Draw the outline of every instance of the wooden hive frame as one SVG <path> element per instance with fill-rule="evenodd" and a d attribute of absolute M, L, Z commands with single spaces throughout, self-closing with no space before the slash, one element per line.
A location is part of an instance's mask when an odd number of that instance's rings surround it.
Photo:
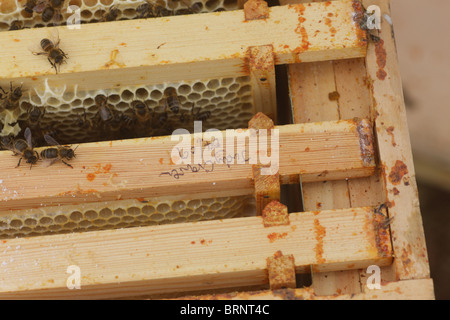
<path fill-rule="evenodd" d="M 5 240 L 1 241 L 0 298 L 110 298 L 168 294 L 269 284 L 271 290 L 215 295 L 195 296 L 202 299 L 223 298 L 243 299 L 264 298 L 352 299 L 434 298 L 421 220 L 392 26 L 383 21 L 380 42 L 365 44 L 365 35 L 349 17 L 359 10 L 357 1 L 339 0 L 331 2 L 286 5 L 263 11 L 263 19 L 246 20 L 244 10 L 211 14 L 88 25 L 77 33 L 60 28 L 60 35 L 66 46 L 86 38 L 86 47 L 69 47 L 71 58 L 56 76 L 43 61 L 31 60 L 24 44 L 42 37 L 43 28 L 0 33 L 0 42 L 5 44 L 0 54 L 2 59 L 14 55 L 16 65 L 1 70 L 1 82 L 23 81 L 24 85 L 39 85 L 46 80 L 89 87 L 108 88 L 120 85 L 206 77 L 235 74 L 251 75 L 257 109 L 275 118 L 274 65 L 287 63 L 294 124 L 274 127 L 280 131 L 280 176 L 260 176 L 261 167 L 249 165 L 217 165 L 212 178 L 186 174 L 182 181 L 160 174 L 176 168 L 168 154 L 175 144 L 169 137 L 85 144 L 74 164 L 110 163 L 116 183 L 111 183 L 111 176 L 87 182 L 85 172 L 77 170 L 59 170 L 49 177 L 44 168 L 21 168 L 4 180 L 0 204 L 2 212 L 61 204 L 72 204 L 154 196 L 199 197 L 228 194 L 255 194 L 260 216 L 201 222 Z M 279 183 L 302 183 L 304 212 L 287 214 L 287 209 L 279 203 Z M 371 265 L 381 266 L 381 289 L 370 291 L 365 287 L 366 269 Z M 66 267 L 77 264 L 81 270 L 81 290 L 68 290 Z M 295 273 L 311 271 L 313 283 L 310 288 L 295 288 Z M 86 36 L 110 28 L 116 29 L 115 44 L 106 38 L 100 41 Z M 0 155 L 0 168 L 9 172 L 18 160 L 3 151 Z M 254 129 L 273 128 L 273 123 L 258 114 L 248 126 Z M 169 32 L 179 23 L 192 31 L 188 42 Z M 389 0 L 369 0 L 364 5 L 376 4 L 389 15 Z M 137 28 L 135 37 L 126 37 L 125 26 Z M 91 57 L 85 48 L 97 48 L 98 55 Z M 152 47 L 137 42 L 144 34 Z M 129 168 L 132 161 L 143 165 L 135 171 Z M 311 36 L 319 27 L 325 38 Z M 175 53 L 181 48 L 192 55 L 180 56 Z M 126 164 L 117 154 L 127 154 Z M 174 27 L 162 29 L 163 22 Z M 151 55 L 155 50 L 161 50 L 157 57 Z M 223 41 L 209 43 L 220 36 Z M 159 49 L 152 48 L 165 42 Z"/>

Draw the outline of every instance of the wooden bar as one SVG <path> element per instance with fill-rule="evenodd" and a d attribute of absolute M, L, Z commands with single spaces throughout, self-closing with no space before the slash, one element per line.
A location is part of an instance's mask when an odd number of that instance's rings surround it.
<path fill-rule="evenodd" d="M 231 293 L 197 296 L 186 296 L 179 299 L 194 300 L 284 300 L 435 300 L 433 281 L 430 279 L 421 279 L 419 280 L 408 280 L 384 283 L 381 285 L 381 289 L 372 290 L 367 292 L 355 294 L 347 294 L 322 296 L 317 294 L 314 288 L 285 289 L 283 290 L 267 290 L 243 292 L 235 292 Z"/>
<path fill-rule="evenodd" d="M 258 153 L 250 154 L 247 159 L 243 150 L 251 151 L 244 138 L 220 140 L 213 146 L 210 139 L 204 137 L 203 157 L 196 159 L 196 155 L 192 156 L 193 137 L 199 134 L 179 135 L 172 141 L 171 136 L 152 138 L 81 144 L 76 151 L 76 158 L 70 162 L 73 169 L 59 162 L 49 167 L 45 167 L 39 164 L 32 167 L 24 163 L 17 169 L 18 157 L 13 157 L 10 151 L 0 151 L 0 167 L 5 169 L 0 173 L 0 211 L 113 200 L 147 198 L 177 195 L 188 199 L 191 195 L 208 198 L 250 194 L 254 193 L 252 165 L 261 159 L 261 149 L 252 142 Z M 273 156 L 268 164 L 274 168 L 278 166 L 281 183 L 295 183 L 301 173 L 303 181 L 318 181 L 368 176 L 374 173 L 375 165 L 372 157 L 361 149 L 362 141 L 368 142 L 372 141 L 372 137 L 362 135 L 359 129 L 361 125 L 367 125 L 366 121 L 344 121 L 278 126 L 279 158 L 275 157 L 274 144 L 271 145 Z M 175 164 L 180 159 L 180 153 L 183 158 L 191 160 L 188 164 Z M 191 142 L 190 147 L 184 148 L 179 146 L 181 140 Z M 246 129 L 241 129 L 236 132 L 245 137 Z M 215 156 L 208 160 L 207 156 L 217 152 Z M 227 135 L 223 131 L 221 137 Z M 230 149 L 232 153 L 224 153 Z"/>
<path fill-rule="evenodd" d="M 275 65 L 303 61 L 315 61 L 365 56 L 366 49 L 361 35 L 352 18 L 354 12 L 351 0 L 338 0 L 328 4 L 314 3 L 308 6 L 296 5 L 271 7 L 269 19 L 245 21 L 243 10 L 125 21 L 89 24 L 83 24 L 80 29 L 71 30 L 66 27 L 28 29 L 11 32 L 0 32 L 0 41 L 2 48 L 0 55 L 0 85 L 5 86 L 10 82 L 23 82 L 24 88 L 42 87 L 47 78 L 51 87 L 65 85 L 69 91 L 77 87 L 80 91 L 123 87 L 127 86 L 236 76 L 249 75 L 247 51 L 249 47 L 272 45 Z M 40 39 L 54 36 L 52 30 L 57 30 L 60 40 L 60 47 L 68 56 L 67 63 L 61 64 L 61 71 L 57 75 L 45 56 L 34 56 L 31 51 L 38 52 Z M 333 13 L 334 17 L 325 22 L 328 13 Z"/>
<path fill-rule="evenodd" d="M 261 112 L 270 117 L 277 124 L 277 107 L 276 90 L 275 71 L 274 54 L 272 45 L 267 46 L 262 46 L 249 48 L 249 61 L 250 79 L 252 87 L 252 94 L 256 112 Z"/>
<path fill-rule="evenodd" d="M 344 59 L 346 60 L 295 64 L 289 66 L 290 91 L 292 99 L 294 122 L 299 123 L 330 120 L 349 119 L 356 117 L 372 119 L 371 102 L 365 80 L 366 72 L 364 59 Z M 369 205 L 378 205 L 384 201 L 379 189 L 379 175 L 374 175 L 363 179 L 353 179 L 346 181 L 329 181 L 322 183 L 306 183 L 302 184 L 304 210 L 315 210 L 347 208 Z M 359 272 L 353 270 L 348 271 L 325 273 L 312 273 L 313 284 L 316 294 L 321 295 L 346 294 L 356 294 L 361 292 Z M 311 2 L 308 0 L 283 0 L 281 4 Z M 383 271 L 383 280 L 386 273 Z"/>
<path fill-rule="evenodd" d="M 279 250 L 290 254 L 294 257 L 296 272 L 307 272 L 312 267 L 319 271 L 328 271 L 364 268 L 373 264 L 380 266 L 391 264 L 392 259 L 389 237 L 380 237 L 380 228 L 375 220 L 374 207 L 297 213 L 290 214 L 290 225 L 265 228 L 261 217 L 252 217 L 94 232 L 36 237 L 31 241 L 27 238 L 7 240 L 0 243 L 2 254 L 0 268 L 0 298 L 6 299 L 29 298 L 49 299 L 56 298 L 108 298 L 200 290 L 262 284 L 268 284 L 267 259 Z M 67 282 L 74 273 L 66 273 L 69 265 L 73 271 L 78 267 L 81 289 L 67 289 Z"/>
<path fill-rule="evenodd" d="M 414 166 L 408 129 L 399 66 L 397 58 L 393 28 L 390 24 L 383 20 L 379 34 L 381 41 L 369 44 L 366 60 L 367 74 L 369 81 L 374 109 L 376 132 L 382 171 L 382 183 L 385 199 L 389 206 L 389 214 L 393 219 L 391 227 L 394 249 L 396 254 L 395 265 L 395 275 L 398 280 L 428 278 L 430 273 L 422 220 L 420 210 L 415 177 Z M 389 14 L 389 0 L 372 0 L 363 2 L 365 6 L 376 5 L 380 7 L 383 14 Z"/>

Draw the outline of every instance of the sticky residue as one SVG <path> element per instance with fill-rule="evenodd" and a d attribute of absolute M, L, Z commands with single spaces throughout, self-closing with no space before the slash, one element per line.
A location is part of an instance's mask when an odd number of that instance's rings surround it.
<path fill-rule="evenodd" d="M 381 39 L 375 43 L 375 47 L 376 61 L 379 69 L 378 70 L 376 74 L 378 79 L 381 80 L 385 80 L 385 79 L 387 75 L 386 71 L 384 69 L 386 65 L 386 51 L 384 47 L 384 41 Z"/>
<path fill-rule="evenodd" d="M 406 165 L 403 161 L 399 160 L 398 159 L 393 167 L 392 167 L 388 177 L 389 181 L 394 185 L 398 185 L 406 174 L 408 174 L 408 170 Z"/>
<path fill-rule="evenodd" d="M 282 233 L 278 233 L 274 232 L 267 235 L 268 240 L 269 238 L 270 243 L 272 243 L 277 240 L 281 239 L 285 239 L 288 234 L 286 232 Z"/>
<path fill-rule="evenodd" d="M 317 263 L 320 264 L 324 263 L 326 261 L 323 257 L 324 252 L 323 247 L 323 240 L 326 234 L 326 229 L 320 223 L 318 219 L 314 219 L 314 227 L 316 238 L 316 245 L 315 250 Z"/>

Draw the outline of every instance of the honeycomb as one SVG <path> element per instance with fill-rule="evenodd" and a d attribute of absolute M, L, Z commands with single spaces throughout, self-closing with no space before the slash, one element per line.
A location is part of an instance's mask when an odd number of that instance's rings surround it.
<path fill-rule="evenodd" d="M 13 111 L 4 110 L 0 115 L 0 136 L 12 135 L 19 136 L 27 126 L 32 130 L 35 146 L 41 146 L 43 133 L 48 133 L 54 137 L 62 144 L 73 144 L 96 141 L 165 135 L 170 135 L 176 128 L 184 128 L 193 133 L 193 112 L 209 112 L 211 116 L 202 123 L 202 130 L 213 128 L 221 130 L 247 127 L 249 121 L 255 112 L 252 96 L 252 90 L 249 76 L 235 78 L 205 79 L 129 87 L 91 91 L 81 91 L 63 86 L 53 87 L 46 82 L 42 88 L 24 88 L 25 92 L 19 102 L 20 107 Z M 150 199 L 146 201 L 129 200 L 95 203 L 73 206 L 61 206 L 4 213 L 0 212 L 0 238 L 24 237 L 51 234 L 143 226 L 237 217 L 245 215 L 255 215 L 253 196 L 237 196 L 235 197 L 193 200 L 172 200 Z M 151 111 L 151 123 L 143 128 L 137 125 L 131 128 L 122 128 L 114 133 L 106 133 L 101 126 L 95 125 L 100 110 L 94 101 L 98 95 L 105 95 L 114 112 L 132 117 L 134 113 L 132 106 L 134 101 L 145 102 Z M 118 19 L 133 19 L 137 17 L 136 8 L 143 1 L 131 0 L 70 0 L 64 5 L 78 5 L 81 9 L 81 23 L 98 22 L 106 11 L 113 5 L 120 10 Z M 0 4 L 0 31 L 9 29 L 14 20 L 20 20 L 25 27 L 44 27 L 53 23 L 43 23 L 39 15 L 28 16 L 20 7 L 27 1 L 12 0 Z M 237 0 L 210 0 L 190 1 L 201 5 L 201 12 L 207 12 L 237 9 Z M 167 112 L 167 119 L 161 120 L 166 111 L 164 107 L 167 89 L 174 89 L 181 106 L 178 113 Z M 45 109 L 45 113 L 37 125 L 30 123 L 29 114 L 30 105 Z M 167 8 L 174 10 L 176 14 L 184 14 L 185 7 L 180 0 L 176 1 L 168 0 L 164 2 Z M 80 119 L 87 123 L 91 121 L 94 125 L 86 127 L 80 126 Z M 9 88 L 9 84 L 2 83 L 3 88 Z M 13 83 L 14 88 L 21 83 Z"/>
<path fill-rule="evenodd" d="M 0 216 L 0 238 L 26 237 L 53 234 L 124 228 L 210 220 L 240 217 L 254 214 L 254 198 L 250 196 L 236 196 L 232 197 L 188 200 L 165 200 L 149 201 L 141 200 L 126 200 L 104 203 L 100 203 L 72 206 L 54 207 L 46 209 L 37 209 L 25 210 L 17 213 Z"/>
<path fill-rule="evenodd" d="M 255 113 L 249 77 L 213 79 L 201 81 L 184 82 L 134 87 L 123 87 L 119 89 L 84 92 L 80 92 L 75 89 L 66 92 L 65 88 L 50 88 L 47 83 L 43 89 L 32 89 L 20 100 L 20 111 L 13 113 L 5 110 L 4 114 L 8 113 L 8 117 L 4 117 L 4 123 L 8 124 L 20 120 L 15 127 L 5 125 L 0 135 L 5 136 L 12 132 L 15 134 L 29 126 L 34 134 L 40 135 L 27 121 L 29 104 L 39 107 L 45 107 L 45 113 L 39 122 L 39 129 L 43 132 L 53 132 L 59 143 L 68 144 L 117 139 L 169 135 L 177 128 L 184 128 L 193 133 L 193 123 L 192 112 L 210 112 L 210 117 L 201 123 L 203 130 L 214 128 L 221 130 L 248 127 L 248 122 Z M 140 127 L 138 123 L 128 128 L 125 123 L 121 123 L 122 127 L 126 127 L 115 136 L 108 135 L 100 125 L 94 125 L 81 129 L 78 123 L 80 119 L 90 121 L 94 124 L 98 116 L 98 109 L 94 98 L 99 95 L 108 96 L 108 103 L 113 107 L 112 111 L 133 117 L 134 113 L 132 106 L 132 101 L 144 101 L 151 111 L 152 117 L 150 126 Z M 179 113 L 167 112 L 168 118 L 161 122 L 161 117 L 166 113 L 164 103 L 166 97 L 165 93 L 168 88 L 174 88 L 180 102 L 180 108 Z"/>
<path fill-rule="evenodd" d="M 138 18 L 136 8 L 144 2 L 144 0 L 66 0 L 62 8 L 61 13 L 62 21 L 59 23 L 64 24 L 72 14 L 67 11 L 68 6 L 76 5 L 80 10 L 80 17 L 81 23 L 88 23 L 99 22 L 107 11 L 113 6 L 118 9 L 118 13 L 117 20 L 126 20 Z M 46 22 L 42 21 L 41 15 L 36 13 L 31 15 L 22 9 L 27 0 L 8 0 L 0 4 L 0 31 L 9 30 L 14 21 L 20 21 L 23 27 L 28 28 L 50 26 L 54 25 L 53 21 Z M 238 9 L 238 0 L 233 0 L 154 0 L 160 5 L 174 12 L 174 14 L 188 14 L 186 8 L 195 4 L 198 13 L 205 12 L 213 12 Z"/>

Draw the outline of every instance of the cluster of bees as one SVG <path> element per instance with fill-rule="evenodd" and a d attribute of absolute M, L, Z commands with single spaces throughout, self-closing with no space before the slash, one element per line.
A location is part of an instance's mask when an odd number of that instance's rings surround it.
<path fill-rule="evenodd" d="M 77 118 L 75 125 L 87 131 L 94 129 L 103 133 L 105 139 L 116 139 L 120 137 L 138 137 L 148 135 L 148 129 L 156 124 L 162 126 L 167 125 L 169 117 L 178 117 L 179 123 L 198 120 L 205 121 L 212 115 L 210 111 L 195 110 L 194 103 L 189 113 L 181 112 L 181 103 L 174 88 L 168 88 L 165 92 L 163 111 L 158 113 L 151 110 L 145 101 L 132 101 L 130 108 L 131 112 L 126 113 L 117 111 L 108 101 L 109 97 L 102 95 L 95 96 L 95 101 L 98 111 L 93 118 L 88 118 L 86 111 Z M 18 122 L 21 128 L 26 128 L 23 133 L 23 138 L 11 136 L 0 137 L 0 149 L 10 150 L 20 158 L 17 166 L 20 166 L 22 159 L 31 166 L 35 164 L 40 160 L 45 160 L 49 165 L 60 159 L 66 166 L 73 167 L 67 162 L 75 157 L 75 150 L 68 146 L 61 146 L 52 136 L 58 136 L 58 131 L 51 128 L 42 128 L 41 124 L 46 112 L 45 107 L 37 107 L 25 102 L 27 110 L 26 120 L 18 120 L 13 123 L 0 123 L 0 130 L 5 126 L 15 126 Z M 49 22 L 53 20 L 53 25 L 58 25 L 62 19 L 61 11 L 66 0 L 27 0 L 23 9 L 29 15 L 40 14 L 43 22 Z M 199 13 L 202 6 L 197 3 L 189 5 L 186 0 L 180 0 L 187 7 L 176 12 L 168 9 L 153 0 L 144 0 L 136 9 L 138 18 L 147 18 L 168 16 L 179 14 Z M 45 38 L 40 41 L 40 52 L 31 52 L 35 55 L 44 55 L 52 66 L 58 74 L 61 64 L 66 62 L 68 56 L 59 46 L 59 36 L 52 39 Z M 19 101 L 24 93 L 22 86 L 13 88 L 12 82 L 8 92 L 0 86 L 0 114 L 5 110 L 13 111 L 19 108 Z M 112 6 L 105 12 L 100 20 L 102 22 L 117 20 L 120 12 L 116 7 Z M 10 30 L 16 30 L 23 29 L 23 23 L 15 20 L 11 25 Z M 46 147 L 38 154 L 34 147 Z"/>
<path fill-rule="evenodd" d="M 32 17 L 35 13 L 40 14 L 43 22 L 47 23 L 52 21 L 54 25 L 59 25 L 62 19 L 62 15 L 61 11 L 66 0 L 27 0 L 23 8 L 26 13 Z M 185 14 L 199 13 L 202 8 L 197 2 L 192 5 L 189 5 L 187 0 L 178 0 L 184 4 L 186 8 L 176 11 L 167 9 L 167 8 L 154 0 L 142 0 L 143 3 L 136 8 L 138 18 L 145 18 L 160 17 Z M 100 18 L 100 22 L 116 21 L 120 12 L 118 8 L 112 5 Z M 23 29 L 24 27 L 22 22 L 18 20 L 11 23 L 9 31 Z"/>
<path fill-rule="evenodd" d="M 182 104 L 174 88 L 170 87 L 165 90 L 163 106 L 163 111 L 158 113 L 150 109 L 145 101 L 133 101 L 129 113 L 120 112 L 108 102 L 109 97 L 102 94 L 96 96 L 94 100 L 98 110 L 94 117 L 88 118 L 85 109 L 83 115 L 79 114 L 75 124 L 81 129 L 88 132 L 93 129 L 102 133 L 104 139 L 116 139 L 126 137 L 130 138 L 148 135 L 148 130 L 156 125 L 163 126 L 167 125 L 169 116 L 177 116 L 180 123 L 186 123 L 192 121 L 206 121 L 211 115 L 210 111 L 195 110 L 195 105 L 193 104 L 190 113 L 182 112 Z M 7 123 L 3 125 L 15 126 L 18 122 L 21 127 L 26 127 L 23 140 L 10 136 L 1 137 L 0 145 L 3 149 L 12 151 L 16 155 L 21 155 L 18 166 L 23 157 L 30 165 L 36 164 L 39 159 L 49 160 L 50 164 L 58 160 L 71 167 L 66 161 L 75 157 L 74 150 L 67 146 L 61 146 L 52 136 L 59 135 L 56 129 L 40 127 L 46 112 L 45 107 L 38 107 L 25 102 L 27 106 L 27 117 L 23 120 L 19 120 L 13 123 Z M 22 86 L 14 88 L 11 82 L 9 92 L 0 87 L 0 113 L 6 110 L 13 111 L 19 108 L 19 101 L 23 94 Z M 33 147 L 50 146 L 42 151 L 40 156 L 34 151 Z"/>

